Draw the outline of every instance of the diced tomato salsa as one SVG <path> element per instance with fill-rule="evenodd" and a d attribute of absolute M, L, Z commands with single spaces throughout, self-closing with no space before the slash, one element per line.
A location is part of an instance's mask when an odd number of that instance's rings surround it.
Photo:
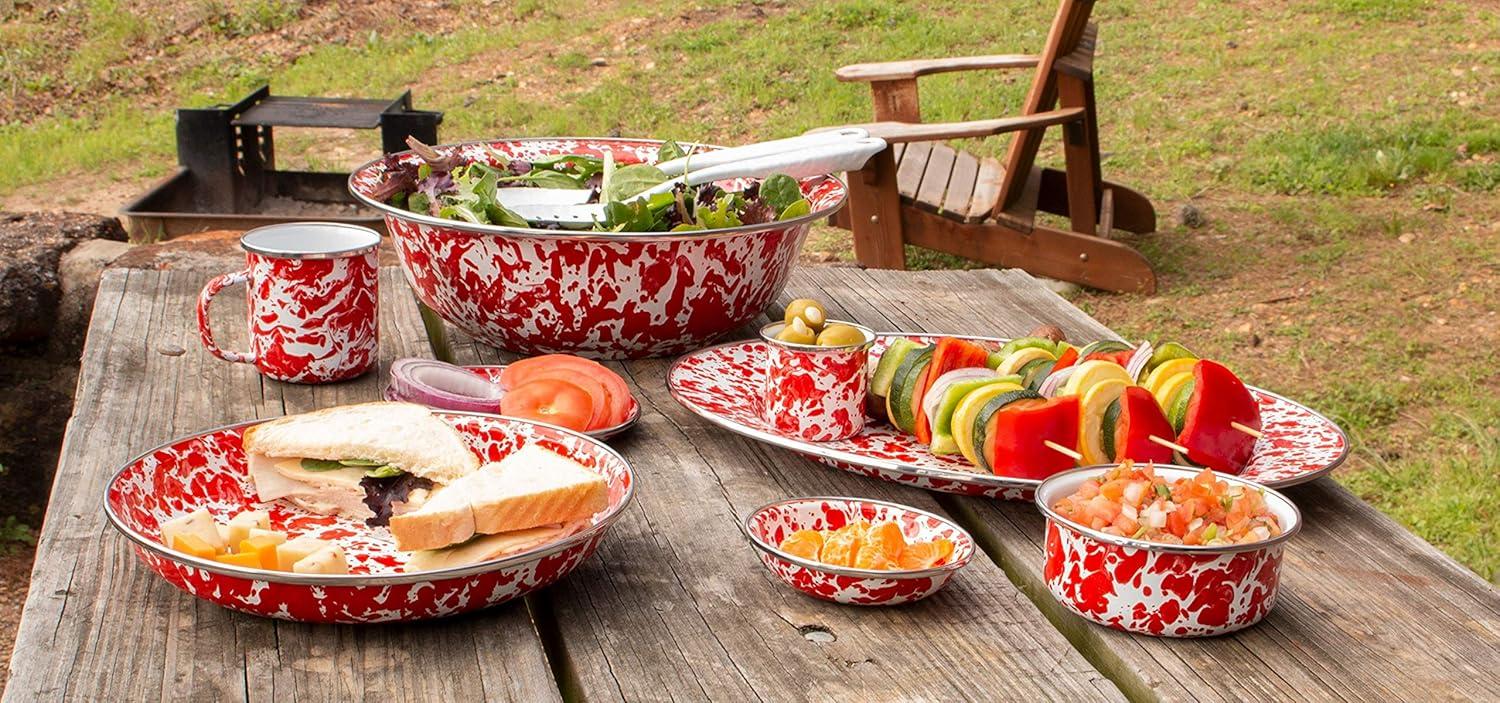
<path fill-rule="evenodd" d="M 1205 469 L 1191 478 L 1182 478 L 1171 482 L 1155 473 L 1152 464 L 1137 465 L 1127 461 L 1083 483 L 1075 493 L 1056 502 L 1053 507 L 1060 516 L 1104 533 L 1166 544 L 1221 546 L 1264 541 L 1280 534 L 1282 530 L 1277 518 L 1270 510 L 1261 491 L 1218 479 L 1211 470 Z"/>

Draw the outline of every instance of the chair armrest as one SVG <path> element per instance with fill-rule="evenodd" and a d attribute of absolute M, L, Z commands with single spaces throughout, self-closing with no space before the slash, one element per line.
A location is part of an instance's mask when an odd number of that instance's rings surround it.
<path fill-rule="evenodd" d="M 879 137 L 890 143 L 900 143 L 930 141 L 964 138 L 981 138 L 1009 132 L 1048 127 L 1082 120 L 1085 114 L 1084 108 L 1066 108 L 1025 116 L 960 122 L 938 123 L 878 122 L 817 129 L 812 131 L 850 127 L 866 129 L 871 137 Z"/>
<path fill-rule="evenodd" d="M 838 80 L 845 82 L 872 82 L 913 79 L 924 75 L 947 72 L 988 69 L 1021 68 L 1033 68 L 1039 63 L 1040 57 L 1033 55 L 989 55 L 985 56 L 945 58 L 854 64 L 838 68 L 835 73 Z"/>

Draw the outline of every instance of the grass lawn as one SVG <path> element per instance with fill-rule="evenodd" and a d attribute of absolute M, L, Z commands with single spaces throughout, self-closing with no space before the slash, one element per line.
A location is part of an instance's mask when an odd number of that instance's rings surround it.
<path fill-rule="evenodd" d="M 1500 12 L 1493 5 L 1421 0 L 1108 0 L 1097 5 L 1102 45 L 1096 64 L 1107 173 L 1152 195 L 1162 216 L 1160 232 L 1134 239 L 1162 274 L 1163 292 L 1151 297 L 1083 292 L 1073 301 L 1129 337 L 1171 338 L 1231 364 L 1253 383 L 1291 395 L 1337 418 L 1355 439 L 1356 453 L 1337 479 L 1490 580 L 1500 577 L 1500 486 L 1500 304 Z M 68 0 L 59 4 L 21 3 L 0 29 L 0 198 L 9 208 L 88 208 L 113 181 L 132 191 L 173 167 L 172 107 L 232 100 L 267 80 L 277 93 L 382 96 L 412 88 L 419 107 L 445 110 L 444 140 L 504 135 L 621 134 L 736 142 L 795 134 L 813 126 L 870 119 L 866 88 L 834 81 L 833 68 L 856 61 L 1039 50 L 1055 5 L 1052 1 L 991 3 L 877 0 L 656 3 L 611 1 L 299 2 L 295 0 Z M 1026 71 L 937 75 L 922 82 L 924 118 L 935 121 L 1002 116 L 1020 101 L 1030 76 Z M 283 163 L 338 169 L 368 160 L 379 147 L 373 134 L 334 138 L 299 131 L 277 140 Z M 849 259 L 848 233 L 824 228 L 808 243 L 808 260 Z M 1194 230 L 1174 224 L 1173 212 L 1186 203 L 1204 212 L 1208 224 Z M 917 253 L 912 260 L 926 266 L 965 266 L 970 262 Z M 998 155 L 1005 141 L 965 142 L 967 149 Z"/>

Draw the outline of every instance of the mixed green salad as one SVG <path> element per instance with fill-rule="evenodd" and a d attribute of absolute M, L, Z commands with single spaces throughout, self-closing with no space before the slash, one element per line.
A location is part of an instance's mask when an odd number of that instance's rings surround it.
<path fill-rule="evenodd" d="M 490 148 L 487 161 L 463 162 L 455 156 L 445 156 L 423 143 L 408 140 L 422 163 L 404 163 L 390 155 L 382 181 L 371 195 L 374 199 L 414 212 L 471 223 L 549 229 L 561 227 L 552 223 L 531 223 L 502 205 L 496 195 L 499 188 L 520 187 L 591 190 L 588 203 L 605 203 L 603 219 L 595 223 L 594 230 L 620 232 L 687 231 L 725 228 L 784 220 L 807 215 L 812 210 L 797 181 L 786 174 L 774 174 L 740 191 L 727 191 L 715 185 L 687 186 L 679 184 L 670 191 L 638 199 L 633 197 L 670 179 L 652 163 L 615 164 L 612 160 L 581 154 L 559 154 L 532 160 L 512 159 Z M 670 140 L 662 145 L 657 159 L 665 161 L 689 155 L 689 151 Z"/>

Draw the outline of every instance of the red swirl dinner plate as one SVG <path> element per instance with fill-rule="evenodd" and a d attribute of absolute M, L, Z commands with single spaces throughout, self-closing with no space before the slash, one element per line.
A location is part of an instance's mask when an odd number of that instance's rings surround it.
<path fill-rule="evenodd" d="M 633 496 L 634 480 L 631 466 L 618 454 L 599 440 L 553 426 L 491 415 L 439 412 L 435 415 L 454 426 L 483 461 L 497 461 L 525 445 L 540 444 L 607 478 L 609 505 L 570 536 L 529 550 L 473 565 L 413 573 L 405 572 L 406 553 L 396 550 L 388 529 L 368 527 L 360 520 L 314 514 L 282 502 L 262 503 L 256 499 L 241 442 L 244 430 L 260 421 L 245 422 L 170 441 L 133 459 L 117 472 L 106 489 L 105 510 L 110 522 L 131 541 L 135 552 L 150 568 L 178 588 L 224 607 L 266 617 L 312 622 L 359 623 L 419 620 L 453 615 L 506 602 L 560 580 L 590 556 Z M 172 551 L 160 544 L 160 522 L 205 507 L 221 522 L 245 509 L 269 510 L 272 527 L 293 537 L 308 536 L 338 542 L 348 558 L 351 573 L 335 575 L 299 574 L 233 566 Z"/>
<path fill-rule="evenodd" d="M 861 433 L 844 440 L 812 443 L 780 435 L 760 415 L 759 389 L 764 372 L 765 342 L 757 340 L 726 343 L 681 356 L 668 374 L 669 391 L 680 404 L 716 425 L 745 436 L 806 455 L 819 462 L 851 472 L 935 491 L 1029 501 L 1039 481 L 982 474 L 963 459 L 932 455 L 922 443 L 884 423 L 871 421 Z M 1318 478 L 1341 464 L 1349 452 L 1348 438 L 1334 422 L 1303 405 L 1273 393 L 1252 387 L 1251 391 L 1261 405 L 1263 437 L 1256 443 L 1252 458 L 1241 478 L 1273 487 L 1286 487 Z M 943 335 L 881 333 L 870 352 L 876 359 L 894 338 L 902 336 L 929 344 Z M 1008 340 L 998 338 L 960 336 L 969 339 L 1000 344 Z"/>

